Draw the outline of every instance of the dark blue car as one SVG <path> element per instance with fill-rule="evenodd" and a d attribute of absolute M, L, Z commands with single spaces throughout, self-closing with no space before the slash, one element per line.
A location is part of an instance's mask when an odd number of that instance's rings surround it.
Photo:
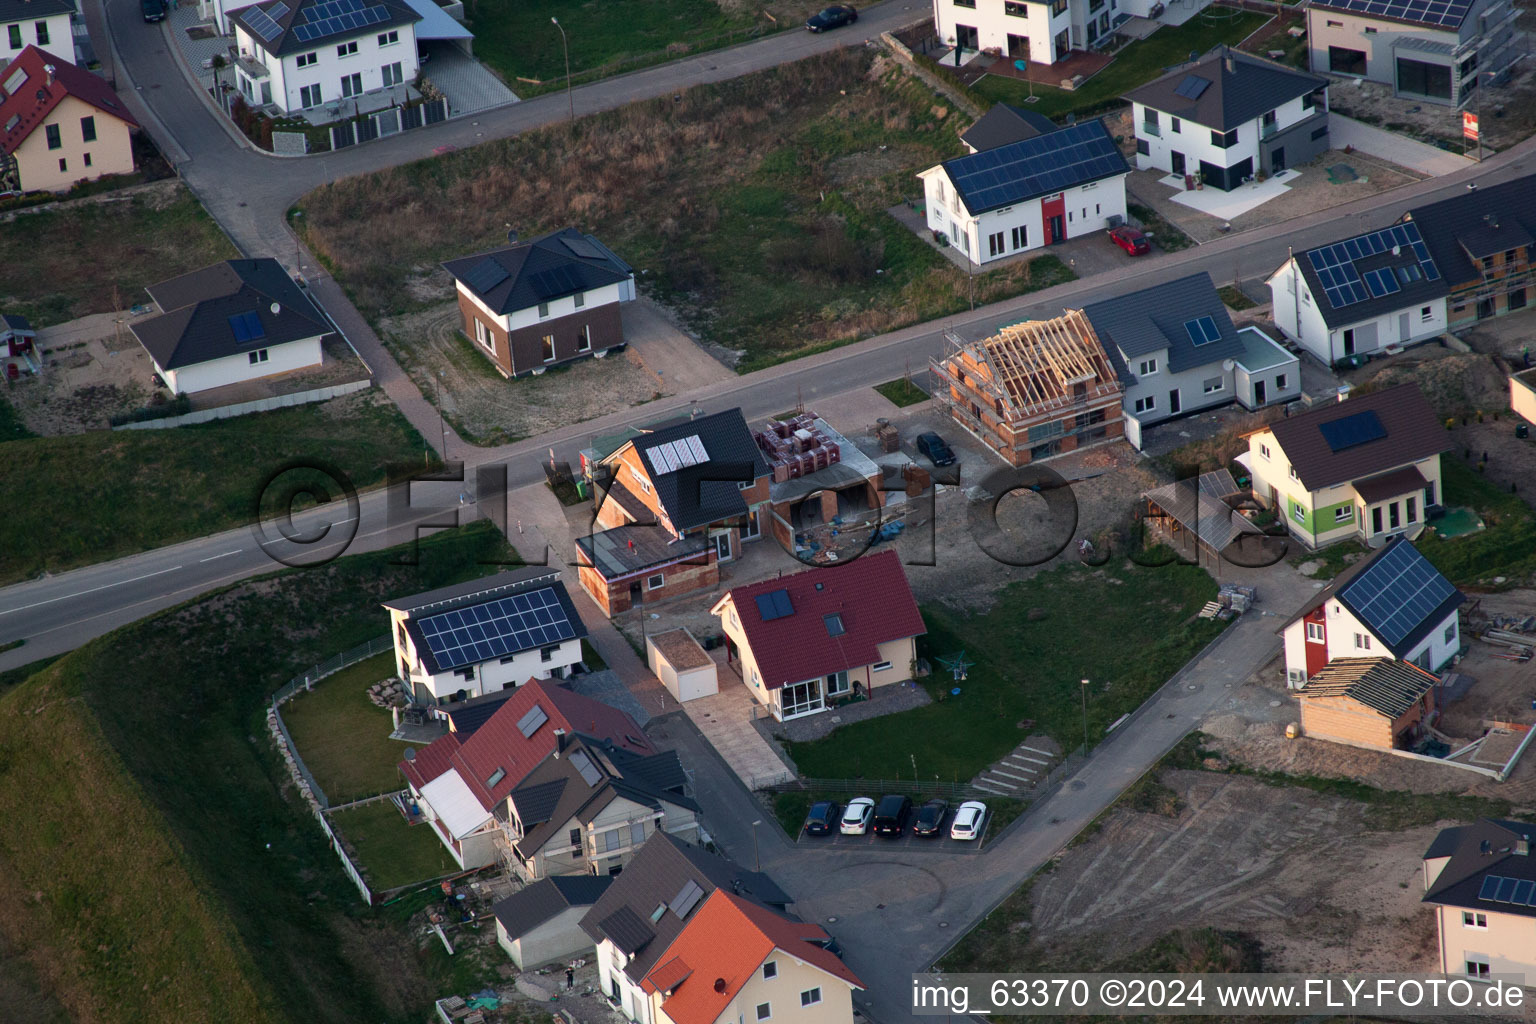
<path fill-rule="evenodd" d="M 850 6 L 835 5 L 826 8 L 811 17 L 806 24 L 807 29 L 812 32 L 818 32 L 851 24 L 857 21 L 858 15 L 856 9 Z"/>

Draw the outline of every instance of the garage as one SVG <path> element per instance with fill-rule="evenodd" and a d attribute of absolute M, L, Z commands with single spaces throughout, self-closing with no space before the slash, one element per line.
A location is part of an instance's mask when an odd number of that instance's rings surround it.
<path fill-rule="evenodd" d="M 647 639 L 647 661 L 650 668 L 664 684 L 673 697 L 680 702 L 716 694 L 718 690 L 716 663 L 686 629 L 678 628 L 651 635 Z"/>

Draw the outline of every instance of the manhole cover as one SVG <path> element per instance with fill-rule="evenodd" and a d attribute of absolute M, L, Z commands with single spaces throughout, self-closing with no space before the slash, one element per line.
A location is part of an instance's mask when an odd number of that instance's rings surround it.
<path fill-rule="evenodd" d="M 1080 790 L 1086 788 L 1086 783 L 1081 780 L 1073 780 L 1070 784 L 1070 788 L 1074 790 Z"/>
<path fill-rule="evenodd" d="M 1276 708 L 1281 707 L 1282 703 L 1279 699 L 1269 701 L 1270 706 Z"/>
<path fill-rule="evenodd" d="M 948 928 L 948 921 L 942 921 L 938 923 L 938 928 Z"/>

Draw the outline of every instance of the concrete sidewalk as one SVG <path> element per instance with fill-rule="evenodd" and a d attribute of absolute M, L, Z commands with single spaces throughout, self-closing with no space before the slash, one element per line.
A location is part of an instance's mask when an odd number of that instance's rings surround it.
<path fill-rule="evenodd" d="M 1456 153 L 1446 151 L 1401 135 L 1384 130 L 1336 113 L 1329 114 L 1329 131 L 1332 148 L 1342 151 L 1346 146 L 1431 177 L 1448 174 L 1474 166 L 1476 161 Z"/>

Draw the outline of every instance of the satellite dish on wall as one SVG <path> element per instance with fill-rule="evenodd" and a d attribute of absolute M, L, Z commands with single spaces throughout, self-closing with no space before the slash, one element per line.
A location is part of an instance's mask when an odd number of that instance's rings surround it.
<path fill-rule="evenodd" d="M 1222 367 L 1225 372 L 1231 372 L 1235 366 L 1235 362 L 1231 359 L 1223 360 Z"/>
<path fill-rule="evenodd" d="M 270 306 L 270 312 L 275 316 L 281 312 L 281 307 L 279 303 L 273 302 Z"/>

